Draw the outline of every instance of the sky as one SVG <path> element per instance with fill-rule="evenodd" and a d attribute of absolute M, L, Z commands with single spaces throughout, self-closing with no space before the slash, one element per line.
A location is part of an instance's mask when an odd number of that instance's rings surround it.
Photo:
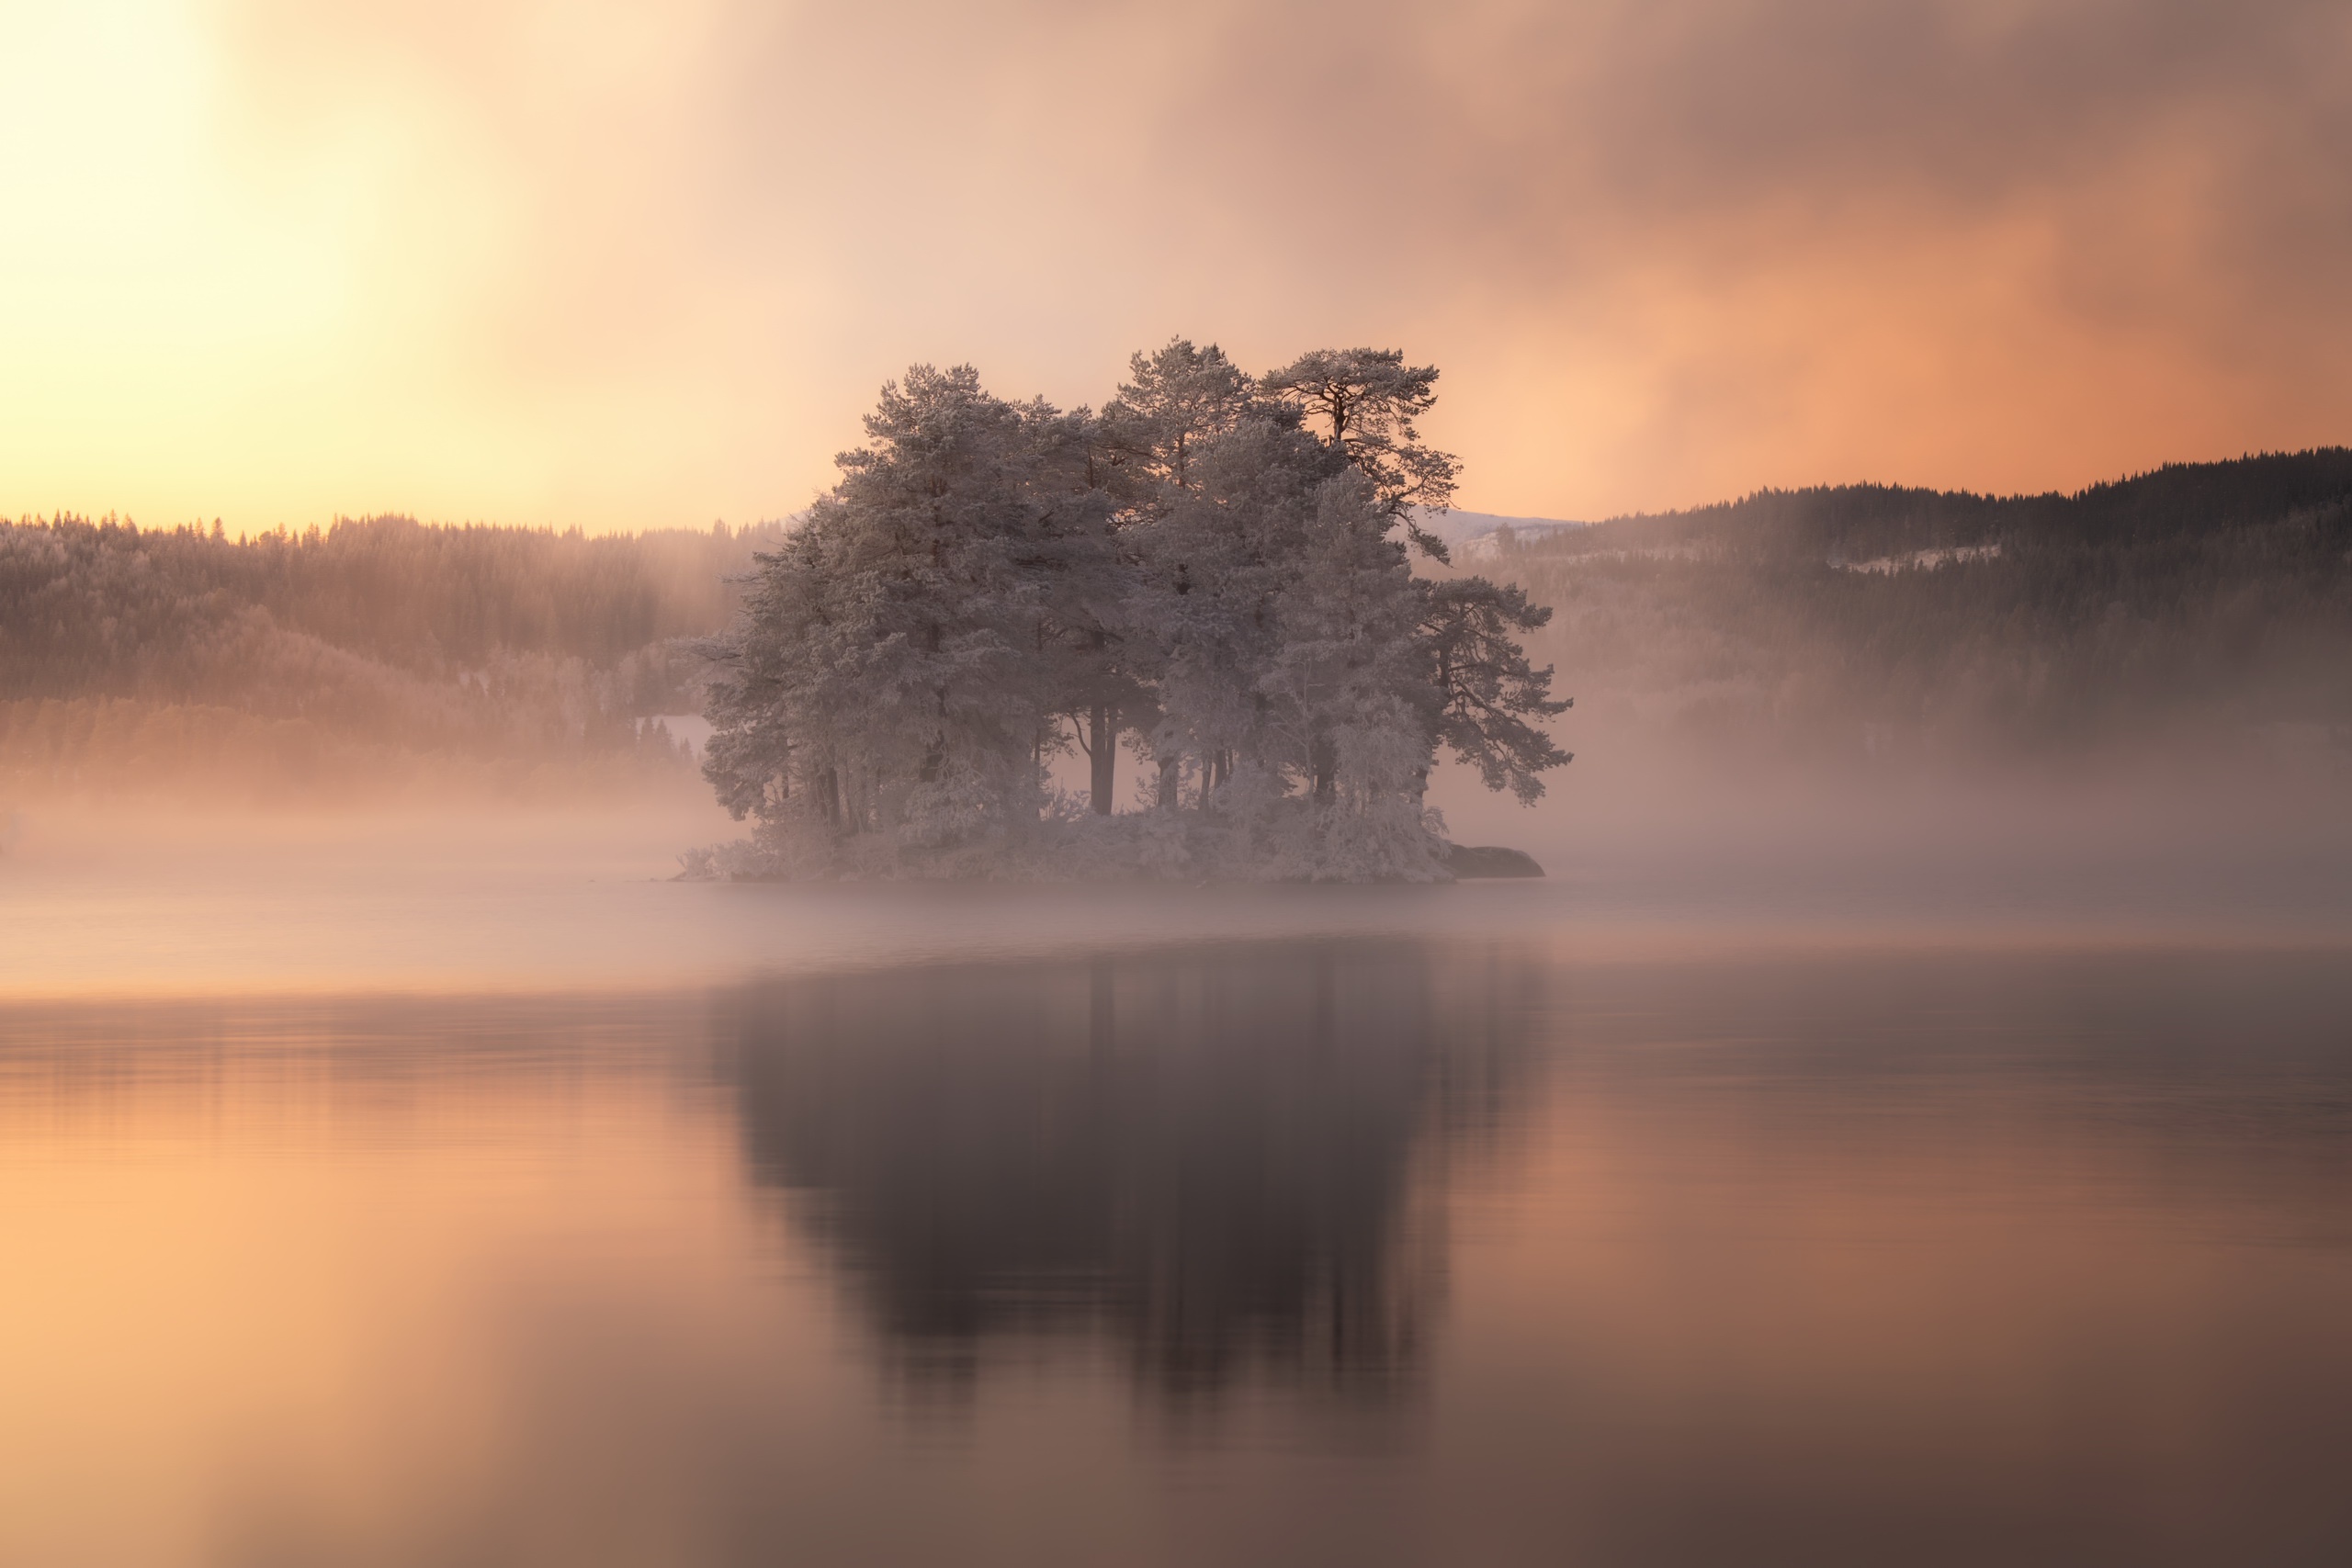
<path fill-rule="evenodd" d="M 1586 518 L 1724 499 L 1761 487 L 1872 479 L 2004 492 L 2076 487 L 2163 463 L 2352 441 L 2352 7 L 2335 0 L 1445 0 L 758 4 L 739 0 L 0 0 L 0 515 L 125 513 L 152 526 L 220 517 L 236 532 L 373 513 L 605 530 L 750 522 L 796 512 L 823 487 L 881 383 L 914 362 L 972 362 L 998 392 L 1099 404 L 1134 351 L 1182 333 L 1265 368 L 1317 345 L 1391 345 L 1444 372 L 1425 434 L 1464 458 L 1466 509 Z"/>

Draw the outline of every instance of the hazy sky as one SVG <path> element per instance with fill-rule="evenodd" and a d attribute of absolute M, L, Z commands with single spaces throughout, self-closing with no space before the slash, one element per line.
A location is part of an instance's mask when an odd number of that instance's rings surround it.
<path fill-rule="evenodd" d="M 123 510 L 156 525 L 218 515 L 243 528 L 370 512 L 600 528 L 754 520 L 804 505 L 883 380 L 912 360 L 973 361 L 999 391 L 1099 403 L 1132 350 L 1182 332 L 1262 367 L 1319 344 L 1395 345 L 1445 370 L 1430 434 L 1466 460 L 1466 507 L 1572 517 L 1717 499 L 1763 485 L 1876 479 L 2004 491 L 2071 486 L 2164 461 L 2352 440 L 2352 17 L 2343 0 L 1563 0 L 802 5 L 693 0 L 0 0 L 0 513 Z"/>

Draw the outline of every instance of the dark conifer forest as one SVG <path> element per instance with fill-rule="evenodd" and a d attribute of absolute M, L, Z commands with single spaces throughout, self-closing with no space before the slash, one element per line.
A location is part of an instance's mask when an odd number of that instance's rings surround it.
<path fill-rule="evenodd" d="M 2352 750 L 2352 450 L 2329 449 L 2166 468 L 2071 494 L 2003 498 L 1870 485 L 1772 491 L 1688 512 L 1623 518 L 1518 541 L 1501 533 L 1470 553 L 1479 570 L 1521 585 L 1556 614 L 1530 644 L 1537 659 L 1557 661 L 1585 716 L 1640 719 L 1706 742 L 1804 757 L 1940 766 L 2078 757 L 2120 748 L 2195 747 L 2225 766 L 2286 752 L 2336 769 Z"/>

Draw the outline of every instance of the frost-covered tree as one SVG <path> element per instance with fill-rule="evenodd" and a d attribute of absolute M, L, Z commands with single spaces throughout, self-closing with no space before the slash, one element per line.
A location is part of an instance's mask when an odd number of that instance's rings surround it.
<path fill-rule="evenodd" d="M 1231 431 L 1252 404 L 1252 381 L 1214 344 L 1204 350 L 1179 337 L 1149 355 L 1137 352 L 1130 357 L 1129 378 L 1102 412 L 1106 446 L 1129 482 L 1125 488 L 1131 501 L 1148 508 L 1189 489 L 1192 462 L 1205 444 Z"/>
<path fill-rule="evenodd" d="M 1264 684 L 1283 649 L 1284 607 L 1304 591 L 1317 489 L 1347 470 L 1343 459 L 1295 429 L 1261 416 L 1204 444 L 1193 463 L 1191 486 L 1132 530 L 1129 542 L 1139 567 L 1129 614 L 1139 640 L 1155 651 L 1161 720 L 1152 743 L 1161 760 L 1191 773 L 1194 804 L 1205 807 L 1245 768 L 1262 774 L 1283 766 L 1270 727 L 1274 694 Z M 1174 806 L 1171 791 L 1162 788 L 1162 805 Z"/>
<path fill-rule="evenodd" d="M 783 864 L 903 872 L 1153 872 L 1349 880 L 1442 877 L 1443 843 L 1422 794 L 1441 746 L 1528 801 L 1542 793 L 1540 773 L 1566 761 L 1541 726 L 1564 707 L 1513 638 L 1549 614 L 1484 580 L 1417 577 L 1411 550 L 1443 556 L 1412 514 L 1451 498 L 1454 460 L 1423 445 L 1412 422 L 1433 403 L 1434 369 L 1407 367 L 1396 351 L 1322 351 L 1255 382 L 1217 350 L 1180 340 L 1130 360 L 1130 377 L 1099 417 L 990 397 L 970 369 L 915 370 L 886 389 L 863 448 L 842 457 L 842 480 L 761 569 L 712 699 L 707 771 L 730 810 L 759 818 L 769 854 Z M 1094 824 L 1057 816 L 1045 782 L 1048 759 L 1073 746 L 1090 755 Z M 1152 812 L 1113 817 L 1114 761 L 1123 733 L 1156 764 Z"/>
<path fill-rule="evenodd" d="M 1421 806 L 1422 787 L 1433 761 L 1437 739 L 1432 722 L 1441 703 L 1415 637 L 1424 586 L 1410 571 L 1404 542 L 1390 536 L 1394 522 L 1364 474 L 1351 468 L 1316 487 L 1298 571 L 1277 603 L 1277 649 L 1259 682 L 1285 777 L 1295 779 L 1308 809 L 1301 829 L 1283 836 L 1281 853 L 1299 873 L 1319 879 L 1352 880 L 1430 874 L 1440 844 Z"/>
<path fill-rule="evenodd" d="M 1416 641 L 1441 699 L 1436 723 L 1437 739 L 1457 757 L 1477 769 L 1487 789 L 1510 788 L 1521 802 L 1531 805 L 1544 793 L 1541 773 L 1572 760 L 1537 722 L 1566 711 L 1571 701 L 1549 697 L 1553 670 L 1532 668 L 1515 634 L 1534 631 L 1550 623 L 1550 607 L 1531 604 L 1521 588 L 1471 577 L 1419 582 L 1420 615 Z"/>
<path fill-rule="evenodd" d="M 1296 408 L 1306 423 L 1371 479 L 1380 505 L 1402 523 L 1413 545 L 1440 561 L 1447 558 L 1446 546 L 1412 518 L 1409 507 L 1442 512 L 1450 507 L 1459 470 L 1457 458 L 1424 445 L 1413 422 L 1435 405 L 1437 368 L 1406 367 L 1401 351 L 1358 348 L 1315 350 L 1261 379 L 1263 393 Z"/>
<path fill-rule="evenodd" d="M 1252 404 L 1255 383 L 1214 344 L 1204 349 L 1180 336 L 1148 355 L 1139 351 L 1129 357 L 1129 377 L 1102 412 L 1102 435 L 1109 482 L 1120 502 L 1122 524 L 1131 529 L 1159 522 L 1199 486 L 1194 468 L 1206 446 L 1233 430 Z M 1181 739 L 1156 701 L 1131 699 L 1119 716 L 1156 773 L 1155 801 L 1163 811 L 1176 808 L 1182 762 Z M 1155 692 L 1167 670 L 1164 648 L 1147 637 L 1133 638 L 1122 651 L 1145 687 Z M 1094 800 L 1102 810 L 1109 780 L 1110 754 L 1099 739 L 1088 745 L 1095 773 Z M 1130 618 L 1146 599 L 1131 597 Z M 1090 733 L 1099 736 L 1111 727 L 1097 725 Z"/>
<path fill-rule="evenodd" d="M 1056 716 L 1085 702 L 1102 676 L 1102 607 L 1114 594 L 1108 496 L 1087 482 L 1091 417 L 988 395 L 971 367 L 916 367 L 885 389 L 862 447 L 837 458 L 843 478 L 778 551 L 763 555 L 739 627 L 719 650 L 730 672 L 714 686 L 707 772 L 730 811 L 759 818 L 775 843 L 829 848 L 863 836 L 881 846 L 858 856 L 881 869 L 901 852 L 978 863 L 1034 829 L 1044 801 L 1041 759 L 1057 742 Z"/>

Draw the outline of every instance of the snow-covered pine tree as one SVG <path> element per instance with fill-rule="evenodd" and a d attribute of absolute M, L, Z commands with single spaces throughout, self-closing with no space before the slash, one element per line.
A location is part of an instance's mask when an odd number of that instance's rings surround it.
<path fill-rule="evenodd" d="M 1423 443 L 1413 422 L 1435 405 L 1438 368 L 1406 367 L 1401 350 L 1315 350 L 1261 378 L 1262 393 L 1295 409 L 1305 423 L 1372 479 L 1380 506 L 1400 524 L 1415 547 L 1442 562 L 1449 558 L 1445 545 L 1417 522 L 1412 508 L 1442 513 L 1449 509 L 1459 472 L 1458 459 Z"/>
<path fill-rule="evenodd" d="M 1514 634 L 1538 629 L 1551 620 L 1551 608 L 1530 604 L 1522 588 L 1475 577 L 1419 581 L 1419 619 L 1415 640 L 1441 701 L 1436 718 L 1436 739 L 1458 758 L 1476 769 L 1488 790 L 1510 788 L 1522 803 L 1532 805 L 1545 792 L 1541 773 L 1571 761 L 1539 723 L 1569 708 L 1569 700 L 1551 698 L 1552 667 L 1532 668 Z"/>
<path fill-rule="evenodd" d="M 1232 430 L 1252 403 L 1254 382 L 1214 344 L 1204 349 L 1180 336 L 1148 355 L 1139 351 L 1129 357 L 1129 378 L 1102 410 L 1101 440 L 1107 482 L 1119 502 L 1121 525 L 1132 547 L 1141 531 L 1164 519 L 1171 508 L 1198 487 L 1193 468 L 1208 444 Z M 1173 811 L 1178 805 L 1184 755 L 1181 736 L 1170 728 L 1155 697 L 1167 669 L 1154 638 L 1136 636 L 1123 646 L 1124 666 L 1137 681 L 1122 716 L 1130 738 L 1154 772 L 1153 800 L 1161 811 Z M 1096 805 L 1103 809 L 1105 758 L 1092 748 L 1097 773 Z M 1140 558 L 1130 547 L 1127 559 L 1139 566 Z"/>
<path fill-rule="evenodd" d="M 1375 484 L 1338 448 L 1306 433 L 1287 409 L 1261 406 L 1193 449 L 1187 486 L 1130 534 L 1140 570 L 1132 615 L 1139 641 L 1157 649 L 1162 725 L 1153 739 L 1162 756 L 1182 758 L 1208 859 L 1230 874 L 1357 880 L 1437 875 L 1436 840 L 1423 819 L 1419 787 L 1431 762 L 1439 700 L 1416 641 L 1420 590 Z"/>
<path fill-rule="evenodd" d="M 1442 840 L 1422 806 L 1422 788 L 1437 750 L 1434 717 L 1441 704 L 1415 637 L 1423 585 L 1412 575 L 1404 541 L 1389 536 L 1395 521 L 1368 476 L 1352 467 L 1317 487 L 1299 570 L 1277 604 L 1278 647 L 1272 665 L 1260 680 L 1288 775 L 1296 781 L 1306 809 L 1276 840 L 1285 873 L 1316 880 L 1434 880 L 1440 876 Z"/>
<path fill-rule="evenodd" d="M 1416 635 L 1428 682 L 1437 691 L 1432 739 L 1476 767 L 1488 789 L 1508 788 L 1530 805 L 1544 792 L 1540 773 L 1571 760 L 1539 725 L 1571 705 L 1549 696 L 1553 671 L 1532 669 L 1513 634 L 1541 628 L 1552 612 L 1529 604 L 1522 591 L 1476 576 L 1419 581 L 1421 605 Z M 1303 423 L 1338 449 L 1372 482 L 1377 505 L 1400 525 L 1415 547 L 1442 563 L 1450 558 L 1443 542 L 1422 527 L 1416 513 L 1448 510 L 1459 473 L 1458 460 L 1424 444 L 1414 422 L 1435 405 L 1437 368 L 1408 367 L 1400 350 L 1316 350 L 1261 379 L 1262 391 L 1296 410 Z"/>
<path fill-rule="evenodd" d="M 1190 779 L 1191 804 L 1209 809 L 1244 769 L 1261 775 L 1283 768 L 1268 729 L 1270 694 L 1261 687 L 1282 650 L 1281 604 L 1295 592 L 1306 559 L 1316 488 L 1345 470 L 1345 462 L 1295 428 L 1258 414 L 1199 443 L 1191 457 L 1187 488 L 1169 492 L 1127 536 L 1139 569 L 1128 612 L 1138 642 L 1152 649 L 1161 716 L 1152 745 L 1164 764 L 1172 758 Z"/>
<path fill-rule="evenodd" d="M 875 870 L 985 868 L 1034 831 L 1045 799 L 1040 759 L 1057 743 L 1057 719 L 1098 682 L 1106 635 L 1099 610 L 1116 597 L 1108 494 L 1088 481 L 1091 415 L 991 397 L 968 366 L 941 371 L 920 366 L 885 388 L 862 446 L 837 458 L 843 478 L 777 551 L 763 556 L 738 628 L 720 651 L 731 670 L 713 689 L 707 773 L 730 810 L 760 818 L 765 842 L 788 864 L 847 863 Z"/>
<path fill-rule="evenodd" d="M 1102 410 L 1104 446 L 1122 480 L 1122 499 L 1147 514 L 1156 513 L 1191 487 L 1191 463 L 1206 443 L 1229 432 L 1250 410 L 1253 400 L 1253 379 L 1237 367 L 1216 344 L 1203 349 L 1180 336 L 1149 355 L 1139 351 L 1130 356 L 1129 378 Z"/>

